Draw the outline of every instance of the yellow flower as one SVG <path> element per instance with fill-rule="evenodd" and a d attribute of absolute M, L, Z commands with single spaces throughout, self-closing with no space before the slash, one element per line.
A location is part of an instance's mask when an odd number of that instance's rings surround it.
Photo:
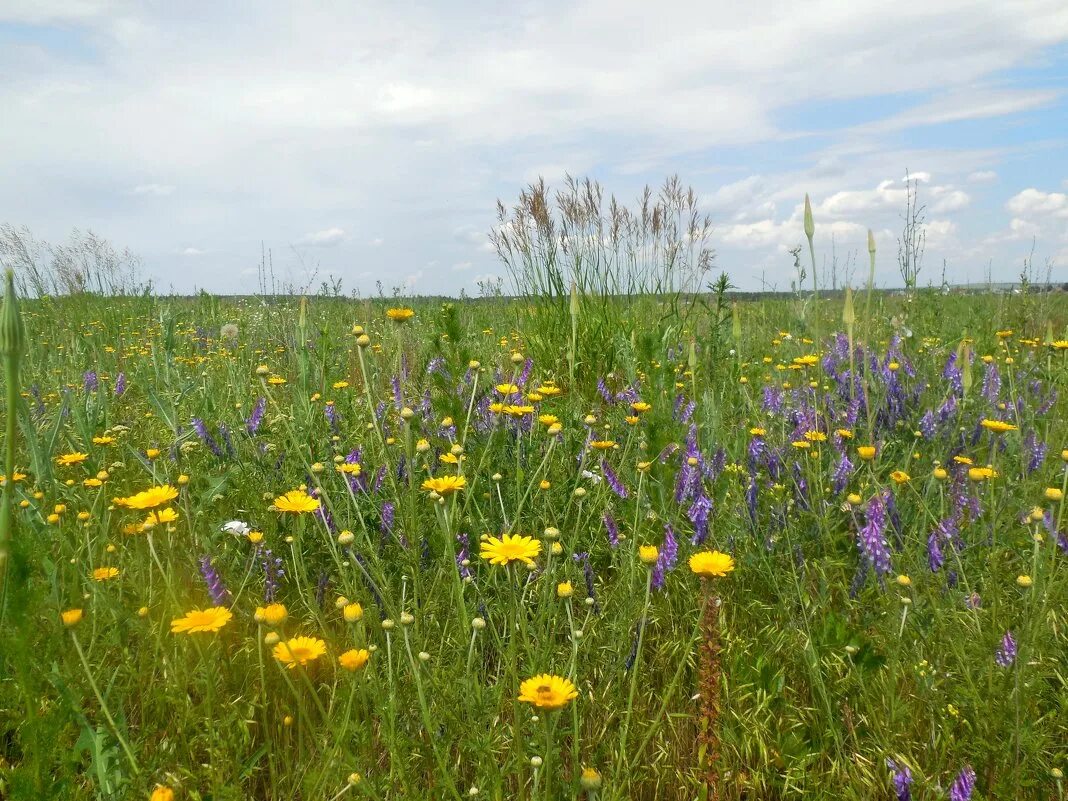
<path fill-rule="evenodd" d="M 980 421 L 980 425 L 990 431 L 996 433 L 1003 433 L 1017 430 L 1017 426 L 1004 421 L 989 419 L 984 419 Z"/>
<path fill-rule="evenodd" d="M 753 427 L 749 429 L 749 435 L 756 437 L 762 437 L 766 435 L 766 430 L 761 427 Z"/>
<path fill-rule="evenodd" d="M 596 450 L 608 450 L 613 448 L 616 446 L 616 442 L 612 440 L 595 440 L 590 442 L 590 447 Z"/>
<path fill-rule="evenodd" d="M 702 551 L 692 555 L 689 559 L 689 567 L 693 573 L 704 578 L 717 577 L 723 577 L 734 570 L 734 560 L 730 555 L 717 551 Z"/>
<path fill-rule="evenodd" d="M 56 458 L 56 461 L 59 466 L 69 466 L 83 462 L 88 458 L 88 453 L 74 452 L 72 453 L 64 454 Z"/>
<path fill-rule="evenodd" d="M 258 622 L 261 622 L 271 626 L 276 626 L 285 620 L 288 615 L 286 607 L 280 603 L 273 603 L 263 607 L 257 607 L 253 618 Z"/>
<path fill-rule="evenodd" d="M 146 457 L 149 459 L 153 459 L 157 458 L 160 454 L 160 450 L 157 448 L 148 448 L 145 452 Z"/>
<path fill-rule="evenodd" d="M 27 476 L 26 474 L 18 472 L 17 468 L 14 472 L 13 470 L 12 478 L 13 482 L 19 482 L 24 480 Z M 4 485 L 7 479 L 5 475 L 0 475 L 0 486 Z"/>
<path fill-rule="evenodd" d="M 149 801 L 174 801 L 175 797 L 174 791 L 170 788 L 162 785 L 157 785 L 150 797 Z"/>
<path fill-rule="evenodd" d="M 844 439 L 852 439 L 854 435 L 852 430 L 848 429 L 838 428 L 835 433 L 840 437 Z"/>
<path fill-rule="evenodd" d="M 654 564 L 657 560 L 659 555 L 658 547 L 651 545 L 644 545 L 639 547 L 639 559 L 644 563 L 648 565 Z"/>
<path fill-rule="evenodd" d="M 653 407 L 649 403 L 642 401 L 637 401 L 632 403 L 631 402 L 631 407 L 635 412 L 642 413 L 648 412 Z"/>
<path fill-rule="evenodd" d="M 422 485 L 422 489 L 429 492 L 435 492 L 441 496 L 448 496 L 458 491 L 462 491 L 466 486 L 466 480 L 464 476 L 449 475 L 439 478 L 429 478 L 424 481 Z"/>
<path fill-rule="evenodd" d="M 356 463 L 349 463 L 345 463 L 337 464 L 335 467 L 336 471 L 354 477 L 358 477 L 362 472 L 362 468 L 360 464 Z"/>
<path fill-rule="evenodd" d="M 798 449 L 808 449 L 811 447 L 811 443 L 806 440 L 791 441 L 791 444 L 794 447 Z"/>
<path fill-rule="evenodd" d="M 580 779 L 580 786 L 588 792 L 596 792 L 602 787 L 602 779 L 601 775 L 596 769 L 589 767 L 584 767 L 581 772 Z"/>
<path fill-rule="evenodd" d="M 342 612 L 344 620 L 349 623 L 357 622 L 363 618 L 363 610 L 361 604 L 357 603 L 348 603 L 343 605 Z"/>
<path fill-rule="evenodd" d="M 876 455 L 876 447 L 871 445 L 862 445 L 857 447 L 858 456 L 864 461 L 870 461 L 874 459 Z"/>
<path fill-rule="evenodd" d="M 325 642 L 318 638 L 299 636 L 276 644 L 272 652 L 275 659 L 281 662 L 291 669 L 298 665 L 306 665 L 326 653 Z"/>
<path fill-rule="evenodd" d="M 908 482 L 911 480 L 911 476 L 907 472 L 900 470 L 895 470 L 890 474 L 890 478 L 896 483 L 900 485 Z"/>
<path fill-rule="evenodd" d="M 995 470 L 990 467 L 972 467 L 968 469 L 968 476 L 971 481 L 976 482 L 980 482 L 988 479 L 997 478 L 999 474 Z"/>
<path fill-rule="evenodd" d="M 517 700 L 545 709 L 559 709 L 567 705 L 567 703 L 578 696 L 577 690 L 574 684 L 566 678 L 549 674 L 542 674 L 523 681 L 520 686 L 520 694 Z"/>
<path fill-rule="evenodd" d="M 569 598 L 573 595 L 574 589 L 571 581 L 567 581 L 557 584 L 557 596 L 564 599 Z"/>
<path fill-rule="evenodd" d="M 1024 575 L 1017 576 L 1016 582 L 1019 586 L 1024 588 L 1028 588 L 1032 586 L 1033 582 L 1032 578 L 1028 575 Z"/>
<path fill-rule="evenodd" d="M 102 582 L 115 578 L 121 573 L 118 567 L 102 567 L 93 570 L 91 576 L 95 581 Z"/>
<path fill-rule="evenodd" d="M 550 426 L 554 424 L 559 422 L 559 420 L 556 416 L 549 414 L 543 414 L 538 417 L 540 423 L 546 426 Z"/>
<path fill-rule="evenodd" d="M 332 388 L 335 389 L 342 389 L 347 388 L 350 384 L 346 381 L 342 380 L 333 383 Z"/>
<path fill-rule="evenodd" d="M 386 313 L 387 318 L 395 322 L 401 323 L 405 322 L 414 316 L 414 310 L 405 307 L 389 308 Z"/>
<path fill-rule="evenodd" d="M 276 375 L 272 375 L 267 379 L 267 383 L 274 386 L 278 386 L 286 384 L 287 380 L 283 377 Z"/>
<path fill-rule="evenodd" d="M 533 559 L 541 553 L 541 542 L 529 536 L 505 534 L 501 538 L 495 537 L 489 537 L 480 545 L 480 556 L 495 565 L 507 565 L 514 561 L 521 561 L 530 567 L 534 565 Z"/>
<path fill-rule="evenodd" d="M 519 387 L 513 383 L 502 383 L 495 386 L 497 392 L 502 395 L 512 395 L 520 393 Z"/>
<path fill-rule="evenodd" d="M 297 489 L 287 492 L 283 495 L 275 498 L 273 505 L 276 512 L 299 514 L 317 510 L 320 506 L 319 500 L 310 496 L 305 491 Z"/>
<path fill-rule="evenodd" d="M 231 620 L 233 616 L 232 612 L 225 607 L 217 606 L 203 610 L 195 609 L 188 612 L 184 616 L 171 621 L 171 633 L 180 633 L 217 632 Z"/>
<path fill-rule="evenodd" d="M 158 511 L 150 512 L 141 526 L 154 526 L 163 523 L 170 523 L 176 521 L 179 517 L 179 513 L 174 509 L 170 507 Z"/>
<path fill-rule="evenodd" d="M 72 627 L 78 624 L 83 618 L 83 610 L 79 608 L 74 608 L 61 612 L 61 619 L 64 625 L 68 627 Z"/>
<path fill-rule="evenodd" d="M 118 498 L 114 501 L 116 505 L 132 509 L 151 509 L 168 503 L 178 496 L 178 490 L 168 484 L 167 485 L 155 486 L 125 498 Z"/>
<path fill-rule="evenodd" d="M 1061 501 L 1063 498 L 1063 494 L 1062 489 L 1051 487 L 1045 489 L 1044 496 L 1047 500 L 1054 501 Z"/>
<path fill-rule="evenodd" d="M 805 439 L 811 442 L 824 442 L 827 438 L 823 432 L 817 431 L 809 431 L 805 433 Z"/>
<path fill-rule="evenodd" d="M 370 652 L 366 649 L 351 649 L 341 654 L 338 658 L 338 662 L 341 667 L 347 671 L 354 672 L 365 666 L 370 658 Z"/>

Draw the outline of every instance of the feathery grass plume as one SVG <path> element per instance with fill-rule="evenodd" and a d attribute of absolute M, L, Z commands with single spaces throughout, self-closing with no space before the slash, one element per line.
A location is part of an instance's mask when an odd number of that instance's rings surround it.
<path fill-rule="evenodd" d="M 4 363 L 6 392 L 5 445 L 4 462 L 5 476 L 15 477 L 15 433 L 20 386 L 19 377 L 20 361 L 26 350 L 26 340 L 25 329 L 14 284 L 14 272 L 8 268 L 5 275 L 5 291 L 2 309 L 0 309 L 0 350 Z M 3 488 L 2 504 L 0 502 L 0 591 L 5 586 L 6 568 L 8 561 L 13 528 L 13 508 L 14 480 L 5 480 Z"/>

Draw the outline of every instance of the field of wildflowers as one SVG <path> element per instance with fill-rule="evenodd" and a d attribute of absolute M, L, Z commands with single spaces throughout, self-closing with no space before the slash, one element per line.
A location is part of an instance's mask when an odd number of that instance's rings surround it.
<path fill-rule="evenodd" d="M 604 350 L 586 351 L 578 329 L 536 329 L 523 299 L 440 304 L 281 298 L 47 298 L 24 302 L 19 393 L 4 413 L 18 425 L 3 487 L 13 512 L 0 621 L 0 797 L 15 799 L 787 799 L 1064 799 L 1068 748 L 1068 538 L 1063 501 L 1068 476 L 1066 300 L 1060 296 L 946 296 L 918 294 L 829 297 L 701 307 L 673 325 L 655 297 L 627 306 Z"/>

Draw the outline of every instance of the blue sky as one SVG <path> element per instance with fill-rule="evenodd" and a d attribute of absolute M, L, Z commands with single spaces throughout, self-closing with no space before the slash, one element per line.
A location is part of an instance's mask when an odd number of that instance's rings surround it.
<path fill-rule="evenodd" d="M 743 5 L 665 0 L 656 4 L 610 0 L 500 4 L 467 0 L 445 3 L 132 3 L 101 0 L 5 0 L 0 10 L 0 222 L 27 227 L 43 240 L 63 241 L 72 228 L 88 229 L 139 253 L 158 289 L 254 292 L 261 243 L 272 250 L 277 273 L 300 288 L 312 272 L 342 278 L 344 289 L 373 293 L 376 281 L 415 294 L 476 292 L 478 280 L 505 274 L 487 241 L 497 198 L 508 201 L 539 175 L 554 185 L 566 174 L 594 177 L 625 202 L 676 173 L 696 190 L 713 221 L 716 264 L 741 288 L 790 287 L 790 248 L 802 240 L 800 211 L 805 191 L 813 197 L 819 252 L 864 253 L 867 228 L 877 234 L 879 284 L 897 285 L 896 240 L 904 210 L 904 172 L 916 177 L 928 210 L 927 251 L 921 282 L 940 280 L 943 261 L 952 281 L 1013 280 L 1033 246 L 1037 263 L 1051 263 L 1054 280 L 1068 281 L 1068 10 L 1063 0 L 1014 2 L 755 2 Z"/>

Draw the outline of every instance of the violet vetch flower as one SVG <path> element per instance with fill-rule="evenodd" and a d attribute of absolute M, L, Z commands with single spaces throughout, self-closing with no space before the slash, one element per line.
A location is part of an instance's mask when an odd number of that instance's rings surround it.
<path fill-rule="evenodd" d="M 886 759 L 886 766 L 893 772 L 892 779 L 895 794 L 897 801 L 911 801 L 911 786 L 913 779 L 911 771 L 907 765 L 901 764 L 892 759 Z"/>
<path fill-rule="evenodd" d="M 628 491 L 620 479 L 607 462 L 603 460 L 601 466 L 602 472 L 608 485 L 615 494 L 622 499 L 626 499 L 629 495 Z"/>
<path fill-rule="evenodd" d="M 221 423 L 218 428 L 219 434 L 225 448 L 227 455 L 232 458 L 236 455 L 229 428 L 224 424 Z"/>
<path fill-rule="evenodd" d="M 976 775 L 975 771 L 969 766 L 965 766 L 960 772 L 951 786 L 949 795 L 950 801 L 971 801 L 972 794 L 974 790 Z"/>
<path fill-rule="evenodd" d="M 127 387 L 127 382 L 125 372 L 119 372 L 116 378 L 114 388 L 114 395 L 117 397 L 121 397 L 125 394 Z"/>
<path fill-rule="evenodd" d="M 208 592 L 215 606 L 223 606 L 227 604 L 230 594 L 223 582 L 219 574 L 214 567 L 209 556 L 205 555 L 199 559 L 200 571 L 204 581 L 207 586 Z"/>
<path fill-rule="evenodd" d="M 986 365 L 982 382 L 981 391 L 981 396 L 991 404 L 996 404 L 1000 395 L 1001 385 L 1001 380 L 999 371 L 996 364 L 992 362 Z"/>
<path fill-rule="evenodd" d="M 833 494 L 838 495 L 845 489 L 854 468 L 847 455 L 843 454 L 835 469 L 832 480 L 832 488 Z"/>
<path fill-rule="evenodd" d="M 266 407 L 266 398 L 260 396 L 250 415 L 245 422 L 246 433 L 250 436 L 254 436 L 257 432 L 262 422 Z"/>
<path fill-rule="evenodd" d="M 995 660 L 996 664 L 1002 667 L 1011 667 L 1015 662 L 1017 654 L 1017 645 L 1015 640 L 1011 631 L 1007 631 L 995 653 Z"/>
<path fill-rule="evenodd" d="M 97 390 L 99 386 L 98 376 L 95 371 L 90 370 L 85 372 L 83 377 L 84 389 L 87 392 L 93 392 Z"/>
<path fill-rule="evenodd" d="M 316 593 L 316 601 L 321 610 L 324 607 L 326 598 L 326 593 L 330 583 L 330 575 L 326 572 L 321 572 L 318 578 Z"/>
<path fill-rule="evenodd" d="M 1042 465 L 1047 453 L 1047 445 L 1038 439 L 1034 431 L 1030 429 L 1024 438 L 1023 445 L 1026 453 L 1028 454 L 1028 462 L 1026 468 L 1026 473 L 1029 474 L 1035 471 Z"/>
<path fill-rule="evenodd" d="M 456 556 L 456 563 L 461 579 L 466 580 L 471 579 L 473 574 L 469 566 L 469 543 L 467 534 L 461 533 L 456 536 L 456 540 L 459 546 Z"/>
<path fill-rule="evenodd" d="M 593 609 L 594 613 L 599 615 L 601 610 L 596 594 L 595 587 L 595 578 L 589 556 L 588 552 L 575 553 L 572 559 L 582 564 L 587 593 L 588 597 L 593 599 Z"/>
<path fill-rule="evenodd" d="M 202 419 L 198 418 L 193 418 L 191 422 L 194 429 L 198 437 L 213 454 L 218 457 L 222 457 L 224 454 L 221 448 L 211 435 L 206 425 Z"/>
<path fill-rule="evenodd" d="M 709 519 L 713 506 L 712 500 L 701 492 L 687 511 L 687 516 L 694 525 L 695 532 L 690 544 L 697 545 L 703 545 L 708 536 L 709 530 Z"/>
<path fill-rule="evenodd" d="M 339 427 L 339 414 L 336 409 L 336 406 L 332 403 L 327 403 L 324 408 L 324 414 L 334 434 L 338 434 L 340 430 Z"/>
<path fill-rule="evenodd" d="M 858 546 L 862 556 L 873 569 L 880 579 L 891 572 L 890 554 L 885 535 L 887 519 L 886 502 L 889 492 L 876 495 L 870 500 L 866 513 L 866 523 L 861 529 L 858 536 Z"/>
<path fill-rule="evenodd" d="M 380 533 L 385 534 L 391 534 L 394 526 L 395 512 L 395 504 L 391 501 L 387 501 L 382 504 L 380 519 Z"/>
<path fill-rule="evenodd" d="M 674 569 L 677 563 L 678 555 L 678 544 L 673 529 L 670 525 L 665 525 L 665 538 L 652 572 L 652 588 L 656 590 L 662 590 L 665 582 L 666 573 Z"/>
<path fill-rule="evenodd" d="M 285 576 L 285 572 L 282 559 L 274 556 L 270 549 L 264 549 L 262 553 L 262 560 L 261 564 L 264 572 L 264 597 L 267 604 L 274 601 L 280 582 Z"/>
<path fill-rule="evenodd" d="M 618 526 L 612 515 L 607 511 L 603 516 L 603 521 L 610 544 L 614 548 L 619 546 L 619 531 Z"/>

